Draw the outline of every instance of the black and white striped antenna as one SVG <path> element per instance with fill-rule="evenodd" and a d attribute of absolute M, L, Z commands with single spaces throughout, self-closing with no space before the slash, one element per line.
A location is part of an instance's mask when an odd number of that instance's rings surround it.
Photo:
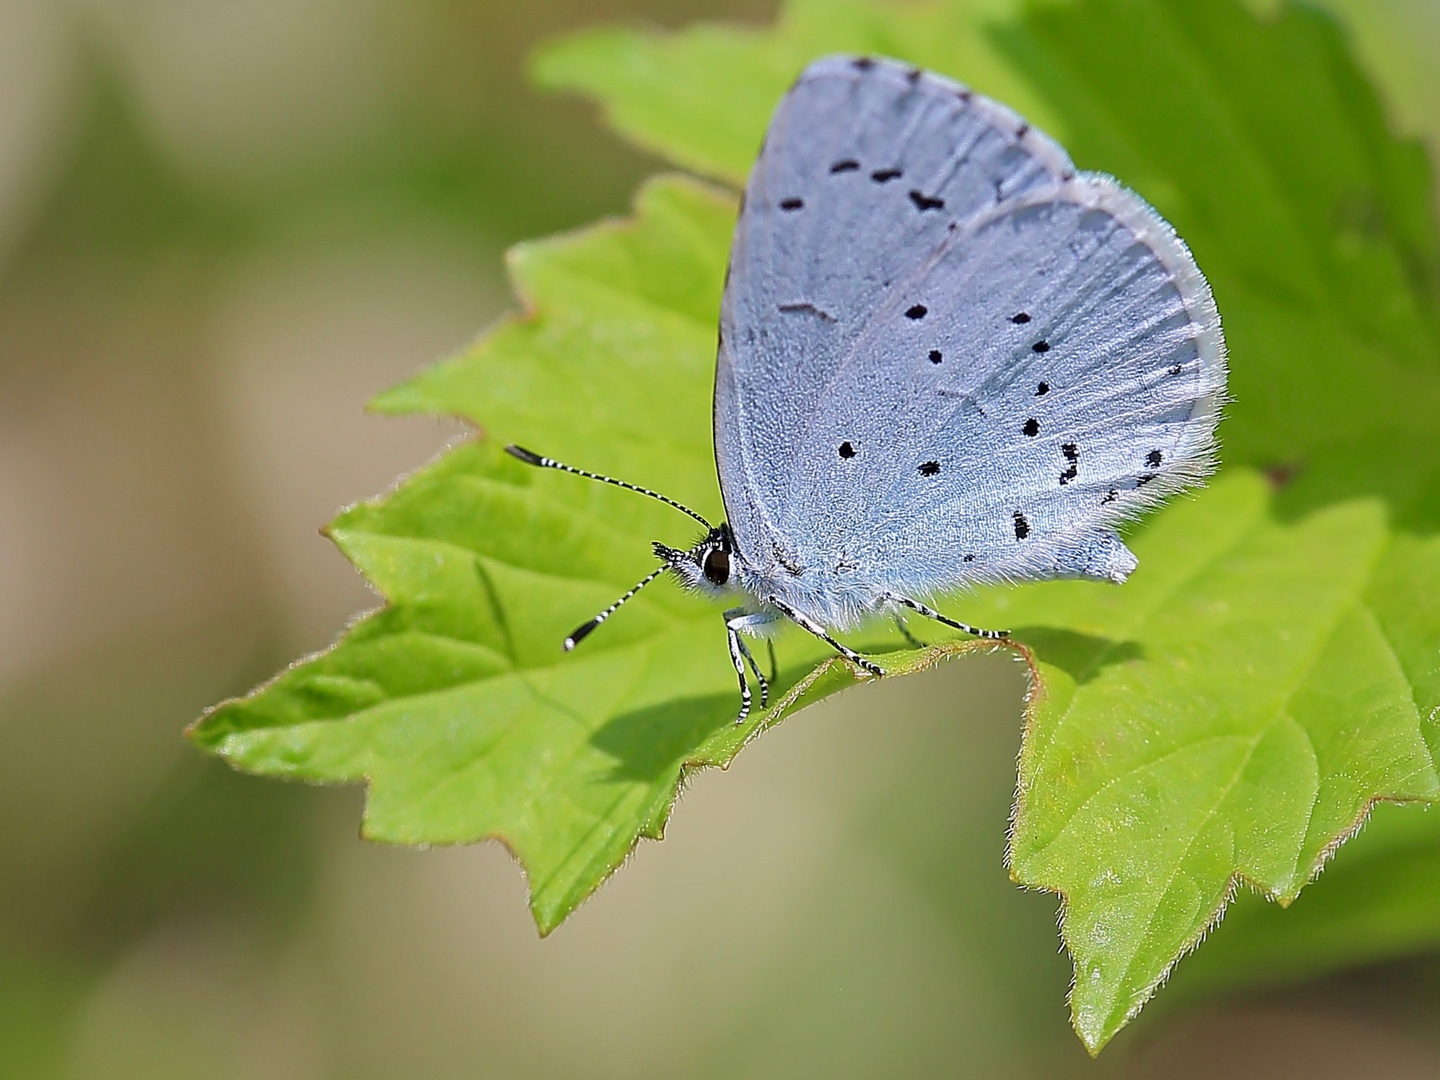
<path fill-rule="evenodd" d="M 668 563 L 662 565 L 653 571 L 607 608 L 575 629 L 563 642 L 564 651 L 572 651 L 581 640 L 598 627 L 618 609 L 647 585 L 670 568 Z"/>
<path fill-rule="evenodd" d="M 538 467 L 560 470 L 650 496 L 683 512 L 702 524 L 711 532 L 715 529 L 701 515 L 680 503 L 649 489 L 614 478 L 574 467 L 540 455 L 511 443 L 505 447 L 506 452 L 523 462 Z M 648 575 L 606 609 L 578 627 L 564 640 L 563 647 L 568 652 L 612 615 L 617 610 L 646 586 L 670 568 L 670 562 L 667 558 L 664 563 Z M 660 546 L 655 547 L 658 555 Z"/>
<path fill-rule="evenodd" d="M 554 469 L 574 474 L 640 493 L 667 504 L 683 512 L 702 524 L 708 530 L 713 530 L 713 526 L 697 512 L 675 500 L 649 489 L 614 478 L 574 467 L 538 454 L 514 444 L 505 446 L 506 452 L 518 459 L 533 466 Z"/>

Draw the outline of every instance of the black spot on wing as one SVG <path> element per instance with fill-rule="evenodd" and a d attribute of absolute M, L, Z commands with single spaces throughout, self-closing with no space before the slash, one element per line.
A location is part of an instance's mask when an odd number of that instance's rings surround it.
<path fill-rule="evenodd" d="M 1036 418 L 1032 417 L 1027 419 L 1021 429 L 1025 435 L 1032 438 L 1038 435 L 1040 428 L 1039 422 Z"/>
<path fill-rule="evenodd" d="M 860 168 L 859 162 L 854 159 L 840 159 L 830 165 L 829 170 L 830 174 L 838 174 L 856 171 Z"/>
<path fill-rule="evenodd" d="M 909 197 L 919 211 L 924 212 L 934 210 L 943 210 L 945 205 L 944 200 L 940 198 L 925 196 L 922 192 L 912 189 L 909 193 Z"/>
<path fill-rule="evenodd" d="M 1059 482 L 1063 486 L 1078 476 L 1078 460 L 1079 454 L 1077 445 L 1073 443 L 1066 443 L 1061 446 L 1062 453 L 1069 464 L 1067 469 L 1060 474 Z"/>
<path fill-rule="evenodd" d="M 934 364 L 940 364 L 943 359 L 943 354 L 938 350 L 931 350 L 928 355 L 929 360 Z"/>
<path fill-rule="evenodd" d="M 1163 457 L 1161 450 L 1152 450 L 1147 454 L 1146 459 L 1147 464 L 1152 467 L 1157 467 L 1162 463 Z"/>
<path fill-rule="evenodd" d="M 1048 383 L 1042 380 L 1038 385 L 1034 396 L 1042 396 L 1049 392 L 1050 387 Z"/>
<path fill-rule="evenodd" d="M 928 310 L 923 304 L 916 304 L 908 308 L 905 313 L 906 317 L 912 320 L 918 320 L 924 318 Z"/>
<path fill-rule="evenodd" d="M 1036 341 L 1032 346 L 1032 350 L 1036 353 L 1044 353 L 1049 351 L 1051 347 L 1049 343 L 1044 340 Z"/>
<path fill-rule="evenodd" d="M 922 463 L 919 467 L 920 474 L 927 477 L 937 475 L 940 471 L 941 467 L 938 461 L 933 460 Z"/>
<path fill-rule="evenodd" d="M 1027 313 L 1022 311 L 1010 317 L 1010 321 L 1015 324 L 1023 324 L 1027 323 L 1031 320 L 1031 316 Z"/>
<path fill-rule="evenodd" d="M 871 179 L 877 183 L 883 184 L 902 176 L 903 172 L 900 168 L 891 168 L 879 169 L 872 172 Z"/>
<path fill-rule="evenodd" d="M 783 200 L 778 204 L 782 211 L 792 212 L 802 209 L 804 204 L 802 199 L 797 197 L 791 197 Z"/>
<path fill-rule="evenodd" d="M 1017 510 L 1013 515 L 1013 523 L 1015 536 L 1017 540 L 1022 540 L 1028 538 L 1030 531 L 1030 527 L 1028 521 L 1023 513 Z"/>
<path fill-rule="evenodd" d="M 841 443 L 838 449 L 839 456 L 843 459 L 848 459 L 856 456 L 856 451 L 848 440 Z"/>
<path fill-rule="evenodd" d="M 851 62 L 854 67 L 862 71 L 868 71 L 875 67 L 876 61 L 870 57 L 866 56 L 857 58 Z"/>

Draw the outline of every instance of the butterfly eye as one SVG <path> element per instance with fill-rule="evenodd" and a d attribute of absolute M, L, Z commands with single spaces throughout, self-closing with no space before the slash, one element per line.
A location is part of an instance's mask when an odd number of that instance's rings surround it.
<path fill-rule="evenodd" d="M 728 581 L 730 572 L 729 555 L 722 549 L 717 547 L 709 550 L 704 557 L 702 565 L 703 574 L 708 581 L 717 586 L 724 586 Z"/>

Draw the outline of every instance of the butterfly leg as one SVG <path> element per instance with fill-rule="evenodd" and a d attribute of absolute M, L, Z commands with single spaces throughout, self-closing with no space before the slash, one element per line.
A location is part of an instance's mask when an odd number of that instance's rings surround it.
<path fill-rule="evenodd" d="M 827 633 L 825 629 L 783 602 L 772 596 L 767 598 L 766 603 L 774 607 L 804 629 L 827 643 L 848 660 L 876 676 L 883 676 L 886 672 L 876 664 L 836 640 Z"/>
<path fill-rule="evenodd" d="M 914 600 L 893 594 L 886 594 L 885 599 L 900 604 L 941 623 L 969 634 L 986 639 L 1003 639 L 1009 637 L 1009 632 L 1004 630 L 990 630 L 978 628 L 950 619 L 931 608 Z"/>
<path fill-rule="evenodd" d="M 897 628 L 901 634 L 912 647 L 918 649 L 922 649 L 928 647 L 913 635 L 901 616 L 896 615 L 894 620 Z"/>
<path fill-rule="evenodd" d="M 744 663 L 748 663 L 760 688 L 762 709 L 768 704 L 768 682 L 760 670 L 752 654 L 740 636 L 740 631 L 774 621 L 773 617 L 760 613 L 747 613 L 742 607 L 725 611 L 727 632 L 731 656 L 739 681 L 742 704 L 736 723 L 741 724 L 747 719 L 751 708 L 752 696 L 746 678 Z M 771 654 L 773 662 L 773 645 Z"/>
<path fill-rule="evenodd" d="M 750 669 L 755 675 L 755 681 L 760 684 L 760 708 L 765 708 L 770 702 L 770 680 L 760 673 L 760 665 L 755 663 L 755 655 L 745 643 L 742 636 L 737 635 L 733 643 L 740 646 L 740 653 L 750 665 Z"/>
<path fill-rule="evenodd" d="M 751 707 L 751 692 L 746 679 L 744 661 L 741 650 L 742 646 L 736 631 L 727 620 L 727 630 L 729 646 L 733 665 L 737 673 L 741 698 L 741 708 L 735 721 L 737 725 L 743 724 L 748 717 Z"/>
<path fill-rule="evenodd" d="M 768 690 L 769 682 L 761 672 L 755 659 L 742 638 L 737 636 L 737 643 L 740 651 L 747 662 L 759 686 L 762 709 L 768 706 Z"/>

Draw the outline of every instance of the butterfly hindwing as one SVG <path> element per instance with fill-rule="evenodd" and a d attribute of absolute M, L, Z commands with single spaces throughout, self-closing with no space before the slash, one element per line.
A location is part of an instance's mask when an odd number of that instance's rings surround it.
<path fill-rule="evenodd" d="M 1223 365 L 1213 304 L 1184 247 L 1142 200 L 1102 176 L 1084 175 L 996 207 L 954 231 L 921 275 L 877 315 L 821 396 L 798 454 L 813 467 L 796 475 L 785 500 L 782 534 L 794 537 L 799 562 L 820 566 L 823 553 L 842 550 L 854 573 L 897 590 L 930 591 L 965 580 L 1009 580 L 1077 573 L 1122 579 L 1131 567 L 1123 548 L 1094 546 L 1118 523 L 1208 471 Z M 834 449 L 847 441 L 854 455 L 842 459 Z M 919 304 L 927 310 L 921 319 L 907 317 Z"/>

